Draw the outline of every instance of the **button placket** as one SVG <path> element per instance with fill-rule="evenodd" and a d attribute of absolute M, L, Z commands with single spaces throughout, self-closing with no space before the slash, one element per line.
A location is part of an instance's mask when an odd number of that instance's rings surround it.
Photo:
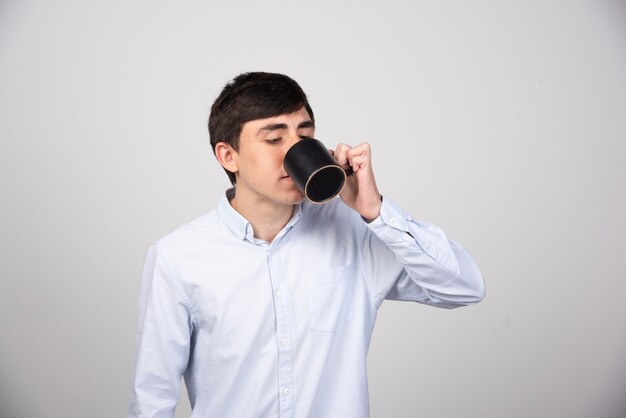
<path fill-rule="evenodd" d="M 291 344 L 291 322 L 288 293 L 284 285 L 284 275 L 279 255 L 276 250 L 275 245 L 271 245 L 268 250 L 267 257 L 271 283 L 274 290 L 274 306 L 276 322 L 276 338 L 278 349 L 278 388 L 280 417 L 293 417 L 294 412 L 293 383 L 293 366 Z"/>

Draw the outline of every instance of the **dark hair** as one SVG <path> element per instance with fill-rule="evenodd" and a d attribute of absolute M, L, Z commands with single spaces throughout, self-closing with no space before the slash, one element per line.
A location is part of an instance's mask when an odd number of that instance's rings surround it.
<path fill-rule="evenodd" d="M 208 123 L 210 141 L 214 154 L 217 143 L 224 142 L 230 145 L 237 151 L 242 127 L 245 122 L 294 112 L 304 106 L 313 121 L 314 116 L 305 93 L 296 81 L 283 74 L 260 72 L 250 72 L 238 75 L 224 87 L 220 94 L 212 105 Z M 232 184 L 235 185 L 235 174 L 225 170 Z"/>

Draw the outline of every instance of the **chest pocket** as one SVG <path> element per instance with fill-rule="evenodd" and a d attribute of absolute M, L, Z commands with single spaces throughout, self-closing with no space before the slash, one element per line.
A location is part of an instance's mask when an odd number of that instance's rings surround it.
<path fill-rule="evenodd" d="M 307 275 L 307 289 L 309 301 L 310 317 L 310 328 L 314 330 L 325 332 L 335 332 L 340 325 L 352 320 L 353 310 L 354 282 L 356 278 L 353 264 L 327 270 L 312 272 Z"/>

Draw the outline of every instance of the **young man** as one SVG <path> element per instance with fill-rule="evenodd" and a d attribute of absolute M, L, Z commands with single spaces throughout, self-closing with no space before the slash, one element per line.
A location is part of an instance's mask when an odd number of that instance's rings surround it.
<path fill-rule="evenodd" d="M 482 278 L 476 264 L 458 243 L 448 240 L 439 227 L 415 220 L 378 190 L 372 170 L 370 145 L 338 145 L 333 153 L 339 164 L 353 170 L 340 197 L 322 205 L 308 203 L 283 168 L 283 158 L 290 146 L 303 138 L 314 137 L 315 123 L 312 109 L 298 84 L 285 75 L 265 73 L 245 73 L 228 83 L 213 105 L 209 121 L 210 140 L 216 156 L 234 185 L 222 198 L 216 209 L 160 239 L 150 249 L 146 258 L 139 298 L 136 370 L 128 417 L 173 417 L 178 398 L 181 375 L 185 378 L 194 417 L 305 417 L 369 417 L 366 358 L 377 310 L 384 299 L 409 300 L 450 309 L 477 302 L 485 296 Z"/>

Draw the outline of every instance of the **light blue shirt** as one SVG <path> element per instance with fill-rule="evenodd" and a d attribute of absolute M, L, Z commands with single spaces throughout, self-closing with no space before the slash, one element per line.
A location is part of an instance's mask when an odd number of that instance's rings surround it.
<path fill-rule="evenodd" d="M 232 208 L 225 195 L 214 210 L 158 240 L 147 253 L 141 284 L 138 309 L 136 369 L 128 417 L 173 417 L 179 394 L 181 375 L 185 378 L 194 418 L 205 417 L 227 418 L 268 417 L 348 418 L 369 416 L 366 357 L 378 308 L 384 299 L 408 300 L 446 308 L 452 308 L 477 302 L 484 297 L 483 280 L 475 262 L 460 245 L 448 239 L 439 227 L 416 220 L 385 196 L 380 216 L 369 224 L 337 198 L 321 206 L 306 202 L 296 206 L 292 218 L 271 243 L 256 239 L 250 223 Z"/>

